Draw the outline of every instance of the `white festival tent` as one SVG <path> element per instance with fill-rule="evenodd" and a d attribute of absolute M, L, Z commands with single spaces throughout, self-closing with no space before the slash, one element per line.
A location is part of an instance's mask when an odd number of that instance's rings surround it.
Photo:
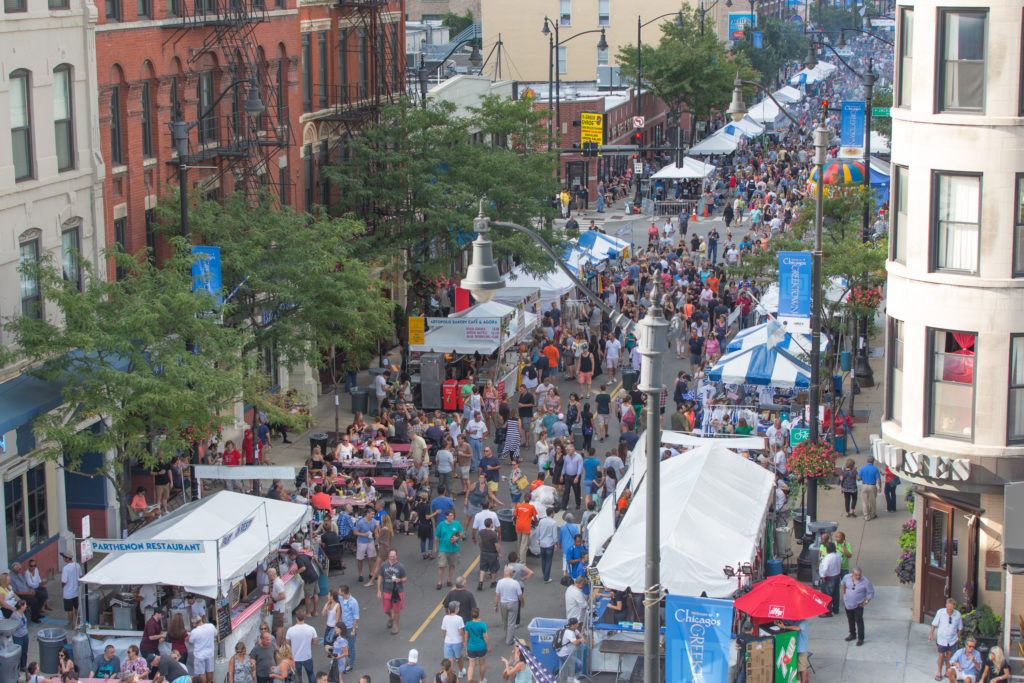
<path fill-rule="evenodd" d="M 707 178 L 717 169 L 714 165 L 705 163 L 689 157 L 685 157 L 682 169 L 673 163 L 664 167 L 651 176 L 655 179 Z"/>
<path fill-rule="evenodd" d="M 662 585 L 674 595 L 699 595 L 703 590 L 712 598 L 728 598 L 736 588 L 735 580 L 724 576 L 723 566 L 755 560 L 774 486 L 774 474 L 716 443 L 710 443 L 662 462 L 658 484 L 660 488 L 661 552 L 662 568 L 671 567 L 673 571 L 661 571 Z M 597 565 L 603 584 L 615 590 L 631 589 L 638 593 L 644 590 L 644 548 L 646 499 L 650 482 L 645 478 L 634 490 L 630 506 Z"/>
<path fill-rule="evenodd" d="M 85 583 L 104 585 L 160 585 L 181 586 L 187 591 L 215 599 L 218 594 L 218 580 L 223 594 L 229 594 L 233 584 L 255 569 L 258 564 L 290 538 L 300 527 L 312 518 L 310 506 L 225 491 L 220 492 L 184 506 L 143 527 L 128 538 L 127 542 L 143 544 L 158 541 L 166 543 L 197 541 L 202 545 L 202 552 L 190 553 L 159 550 L 143 550 L 108 555 L 81 579 Z"/>
<path fill-rule="evenodd" d="M 551 302 L 555 301 L 560 297 L 571 292 L 575 285 L 571 279 L 562 270 L 557 268 L 543 275 L 535 276 L 527 273 L 522 266 L 518 266 L 502 278 L 507 286 L 536 288 L 540 290 L 540 296 L 541 310 L 549 310 Z"/>
<path fill-rule="evenodd" d="M 615 259 L 626 256 L 632 253 L 632 242 L 612 235 L 608 235 L 595 230 L 585 230 L 576 241 L 577 248 L 587 252 L 593 258 L 598 260 Z"/>
<path fill-rule="evenodd" d="M 731 122 L 723 126 L 722 130 L 726 133 L 733 136 L 742 135 L 747 138 L 757 137 L 765 132 L 765 127 L 752 119 L 749 115 L 745 115 L 739 122 Z"/>
<path fill-rule="evenodd" d="M 804 95 L 800 90 L 791 86 L 787 85 L 773 93 L 773 95 L 776 99 L 785 104 L 794 104 L 804 100 Z"/>
<path fill-rule="evenodd" d="M 410 344 L 409 348 L 411 352 L 430 352 L 468 354 L 476 352 L 483 354 L 491 354 L 499 348 L 499 340 L 495 338 L 467 338 L 465 325 L 438 325 L 426 331 L 423 344 Z M 515 307 L 491 300 L 450 315 L 449 319 L 493 319 L 500 319 L 516 312 Z M 522 319 L 517 315 L 510 315 L 503 341 L 507 343 L 528 332 L 537 325 L 538 317 L 536 313 L 524 312 Z"/>
<path fill-rule="evenodd" d="M 766 98 L 749 109 L 748 116 L 756 122 L 765 125 L 772 125 L 783 122 L 788 122 L 788 119 L 778 105 L 769 98 Z"/>
<path fill-rule="evenodd" d="M 689 153 L 692 155 L 726 155 L 735 152 L 743 138 L 742 134 L 734 136 L 720 130 L 703 139 L 696 145 L 690 148 Z"/>
<path fill-rule="evenodd" d="M 762 345 L 747 348 L 724 355 L 717 361 L 707 375 L 711 381 L 737 385 L 754 385 L 784 388 L 808 388 L 810 383 L 810 368 L 793 354 L 778 347 Z"/>

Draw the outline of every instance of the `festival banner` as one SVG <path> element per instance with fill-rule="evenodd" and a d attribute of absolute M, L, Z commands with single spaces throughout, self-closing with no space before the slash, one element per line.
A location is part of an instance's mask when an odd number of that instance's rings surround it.
<path fill-rule="evenodd" d="M 863 156 L 865 141 L 865 104 L 863 100 L 841 101 L 840 145 L 839 158 L 859 158 Z"/>
<path fill-rule="evenodd" d="M 213 298 L 217 307 L 223 303 L 222 284 L 222 274 L 220 248 L 215 246 L 192 245 L 190 254 L 198 256 L 192 264 L 192 276 L 193 280 L 192 291 L 203 291 Z"/>
<path fill-rule="evenodd" d="M 667 595 L 666 600 L 666 665 L 665 680 L 683 683 L 726 683 L 729 669 L 729 658 L 733 605 L 732 601 L 698 597 Z"/>
<path fill-rule="evenodd" d="M 812 266 L 813 258 L 811 252 L 778 252 L 779 294 L 778 319 L 790 333 L 799 332 L 810 333 L 812 278 Z"/>

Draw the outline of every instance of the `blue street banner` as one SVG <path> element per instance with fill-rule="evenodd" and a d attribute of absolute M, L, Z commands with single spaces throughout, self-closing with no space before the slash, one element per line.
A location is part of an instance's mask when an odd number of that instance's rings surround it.
<path fill-rule="evenodd" d="M 789 332 L 810 332 L 810 325 L 812 282 L 812 268 L 813 258 L 811 252 L 778 252 L 779 298 L 778 317 Z"/>
<path fill-rule="evenodd" d="M 759 49 L 763 48 L 763 43 L 764 31 L 753 31 L 752 34 L 752 41 L 753 47 Z"/>
<path fill-rule="evenodd" d="M 218 307 L 223 303 L 221 257 L 219 247 L 211 246 L 200 246 L 196 245 L 191 247 L 191 254 L 198 256 L 192 265 L 193 292 L 204 291 L 212 297 Z"/>
<path fill-rule="evenodd" d="M 841 152 L 840 156 L 862 156 L 865 142 L 865 101 L 842 101 L 841 107 L 840 142 Z"/>
<path fill-rule="evenodd" d="M 734 13 L 729 15 L 728 20 L 728 35 L 730 40 L 735 41 L 743 39 L 744 27 L 748 25 L 755 28 L 757 24 L 755 14 Z"/>
<path fill-rule="evenodd" d="M 674 595 L 667 595 L 666 600 L 666 665 L 665 680 L 683 683 L 726 683 L 728 675 L 731 629 L 733 613 L 733 601 Z"/>

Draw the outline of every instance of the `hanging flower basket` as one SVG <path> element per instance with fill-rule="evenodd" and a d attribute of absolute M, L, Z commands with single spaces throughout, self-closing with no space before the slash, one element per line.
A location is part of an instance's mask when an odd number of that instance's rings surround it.
<path fill-rule="evenodd" d="M 802 442 L 795 447 L 787 460 L 787 465 L 792 472 L 804 478 L 813 477 L 819 478 L 819 483 L 822 478 L 831 477 L 835 471 L 836 451 L 828 444 L 820 441 L 815 443 L 808 440 Z"/>
<path fill-rule="evenodd" d="M 851 289 L 846 303 L 849 310 L 855 315 L 872 315 L 881 303 L 882 298 L 882 294 L 879 288 L 865 287 L 856 286 Z"/>

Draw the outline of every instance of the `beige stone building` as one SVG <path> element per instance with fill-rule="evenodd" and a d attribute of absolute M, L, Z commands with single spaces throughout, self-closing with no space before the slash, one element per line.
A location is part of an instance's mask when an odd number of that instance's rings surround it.
<path fill-rule="evenodd" d="M 916 485 L 917 553 L 914 612 L 921 621 L 930 617 L 950 596 L 962 604 L 987 605 L 1014 624 L 1024 610 L 1024 581 L 1010 572 L 1024 570 L 1021 544 L 1006 532 L 1022 520 L 1004 519 L 1004 489 L 1013 482 L 1024 480 L 1024 66 L 1022 62 L 1022 12 L 1019 0 L 966 0 L 951 7 L 932 0 L 918 0 L 897 5 L 895 99 L 892 111 L 892 216 L 887 286 L 886 414 L 873 452 L 903 480 Z"/>

